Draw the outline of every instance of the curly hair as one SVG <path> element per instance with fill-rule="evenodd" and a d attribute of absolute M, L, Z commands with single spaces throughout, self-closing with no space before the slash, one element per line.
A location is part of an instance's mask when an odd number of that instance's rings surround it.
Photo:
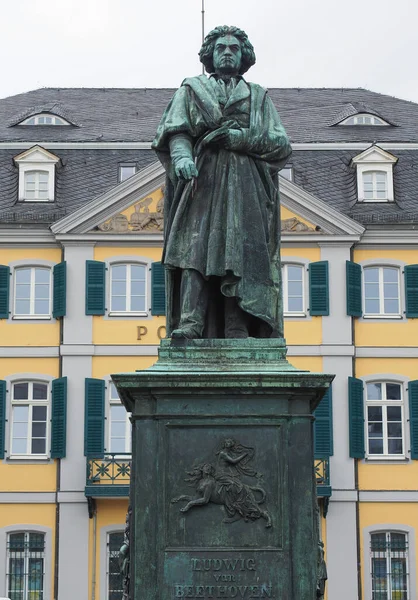
<path fill-rule="evenodd" d="M 239 74 L 243 74 L 249 70 L 249 68 L 255 64 L 256 60 L 254 49 L 248 38 L 247 34 L 242 30 L 234 26 L 225 26 L 219 26 L 208 33 L 199 52 L 200 60 L 208 73 L 214 73 L 213 57 L 214 47 L 217 39 L 222 36 L 230 34 L 234 36 L 241 42 L 242 59 Z"/>

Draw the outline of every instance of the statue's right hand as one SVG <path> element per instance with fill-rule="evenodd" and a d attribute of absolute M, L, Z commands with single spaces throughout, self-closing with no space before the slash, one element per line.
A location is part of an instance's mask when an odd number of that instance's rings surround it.
<path fill-rule="evenodd" d="M 175 167 L 175 172 L 178 178 L 182 178 L 186 180 L 190 180 L 193 178 L 198 176 L 198 171 L 193 160 L 189 158 L 181 158 L 176 162 Z"/>

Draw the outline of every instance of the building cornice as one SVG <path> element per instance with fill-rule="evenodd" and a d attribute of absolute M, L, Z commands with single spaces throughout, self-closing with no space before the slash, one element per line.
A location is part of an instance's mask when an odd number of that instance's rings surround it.
<path fill-rule="evenodd" d="M 120 141 L 98 142 L 61 142 L 57 141 L 55 142 L 39 141 L 38 144 L 44 148 L 50 150 L 68 149 L 85 150 L 99 149 L 102 150 L 151 150 L 151 142 L 124 142 Z M 363 151 L 370 147 L 370 142 L 295 142 L 291 144 L 294 151 L 304 150 L 317 150 L 321 151 L 334 150 L 350 150 Z M 397 150 L 418 150 L 418 142 L 378 142 L 380 148 L 388 151 Z M 4 141 L 0 141 L 0 149 L 22 150 L 28 149 L 33 146 L 33 142 L 25 141 L 18 141 L 12 142 Z"/>

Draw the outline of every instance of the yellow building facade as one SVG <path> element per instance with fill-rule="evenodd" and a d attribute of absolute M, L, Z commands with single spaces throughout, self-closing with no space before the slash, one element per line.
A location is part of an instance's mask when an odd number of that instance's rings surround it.
<path fill-rule="evenodd" d="M 111 382 L 111 374 L 144 369 L 156 362 L 159 342 L 166 335 L 160 264 L 163 242 L 163 199 L 165 180 L 163 169 L 149 154 L 146 163 L 91 197 L 81 198 L 65 215 L 57 208 L 47 227 L 25 222 L 0 220 L 0 437 L 2 456 L 0 463 L 0 595 L 11 600 L 119 600 L 122 583 L 116 555 L 123 539 L 129 490 L 131 452 L 129 419 Z M 327 600 L 413 600 L 416 596 L 417 553 L 415 535 L 418 525 L 416 476 L 418 472 L 418 353 L 415 333 L 418 328 L 418 237 L 413 227 L 371 227 L 302 185 L 306 165 L 295 158 L 286 176 L 280 177 L 282 232 L 282 264 L 286 338 L 290 362 L 298 368 L 336 374 L 332 389 L 317 411 L 315 430 L 315 462 L 321 530 L 328 570 Z M 343 147 L 317 144 L 314 149 L 300 141 L 295 143 L 295 155 L 312 154 L 310 169 L 326 164 L 322 175 L 332 177 L 331 151 L 351 153 L 345 159 L 355 190 L 382 192 L 378 176 L 367 173 L 387 173 L 387 191 L 397 159 L 401 160 L 406 144 L 354 142 Z M 80 141 L 14 141 L 4 146 L 27 190 L 42 194 L 42 177 L 24 173 L 56 172 L 55 202 L 73 151 L 88 166 L 90 154 Z M 96 153 L 127 152 L 122 143 L 105 145 L 89 142 Z M 130 153 L 150 152 L 148 142 L 130 143 Z M 130 160 L 119 166 L 129 170 Z"/>

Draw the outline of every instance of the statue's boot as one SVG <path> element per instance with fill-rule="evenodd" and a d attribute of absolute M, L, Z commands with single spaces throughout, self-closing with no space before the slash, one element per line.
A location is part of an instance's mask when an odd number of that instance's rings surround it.
<path fill-rule="evenodd" d="M 249 335 L 248 326 L 249 317 L 247 313 L 240 308 L 236 298 L 232 297 L 233 298 L 225 298 L 225 338 L 240 339 L 248 338 Z"/>
<path fill-rule="evenodd" d="M 171 337 L 175 339 L 192 339 L 201 338 L 203 333 L 208 302 L 208 292 L 206 282 L 198 271 L 189 269 L 182 270 L 180 290 L 180 298 L 181 314 L 178 327 L 172 331 Z"/>

